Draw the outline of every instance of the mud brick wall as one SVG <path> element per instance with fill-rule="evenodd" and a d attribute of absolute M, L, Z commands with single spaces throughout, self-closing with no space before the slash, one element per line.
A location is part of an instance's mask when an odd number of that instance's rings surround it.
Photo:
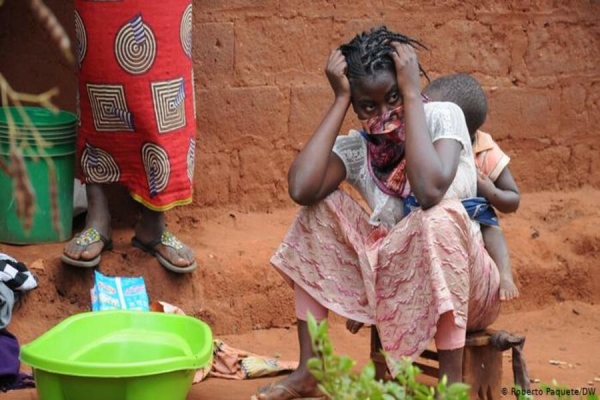
<path fill-rule="evenodd" d="M 194 0 L 194 53 L 199 135 L 195 207 L 234 205 L 246 209 L 262 209 L 288 205 L 286 182 L 287 166 L 317 125 L 333 96 L 323 72 L 328 52 L 361 30 L 382 24 L 421 40 L 430 50 L 419 55 L 431 77 L 453 72 L 473 73 L 484 85 L 490 104 L 490 112 L 484 129 L 491 132 L 512 159 L 511 169 L 523 191 L 570 189 L 586 185 L 600 186 L 600 165 L 598 159 L 600 144 L 600 2 L 596 0 L 522 0 L 518 1 L 440 0 L 421 1 L 403 0 L 355 1 L 261 0 Z M 58 85 L 62 91 L 58 104 L 67 109 L 74 109 L 75 72 L 65 64 L 45 33 L 30 15 L 25 0 L 6 0 L 0 11 L 0 70 L 18 90 L 38 92 Z M 69 33 L 73 35 L 72 2 L 63 0 L 47 0 Z M 357 122 L 351 114 L 345 125 L 345 130 Z"/>

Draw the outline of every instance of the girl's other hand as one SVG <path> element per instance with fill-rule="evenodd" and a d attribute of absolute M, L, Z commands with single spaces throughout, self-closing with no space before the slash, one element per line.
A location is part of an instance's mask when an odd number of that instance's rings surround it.
<path fill-rule="evenodd" d="M 413 95 L 420 96 L 421 90 L 420 73 L 418 59 L 414 48 L 410 45 L 396 42 L 392 42 L 390 45 L 394 48 L 395 52 L 392 52 L 392 57 L 394 61 L 396 70 L 397 82 L 404 98 Z"/>
<path fill-rule="evenodd" d="M 338 98 L 344 98 L 349 100 L 351 96 L 350 91 L 350 84 L 346 75 L 347 65 L 345 58 L 340 50 L 336 49 L 331 53 L 325 70 L 327 77 L 337 99 Z"/>

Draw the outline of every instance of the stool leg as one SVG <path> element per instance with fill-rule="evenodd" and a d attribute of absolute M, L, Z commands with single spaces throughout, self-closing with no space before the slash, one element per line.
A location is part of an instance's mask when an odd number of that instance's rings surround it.
<path fill-rule="evenodd" d="M 370 357 L 374 364 L 375 368 L 375 379 L 380 380 L 384 379 L 387 371 L 387 366 L 386 361 L 384 356 L 381 352 L 383 348 L 380 338 L 378 334 L 376 326 L 371 326 L 371 350 Z"/>
<path fill-rule="evenodd" d="M 439 363 L 439 374 L 440 378 L 446 375 L 448 383 L 462 382 L 463 374 L 463 352 L 464 348 L 458 348 L 460 349 L 448 350 L 439 350 L 437 351 Z"/>
<path fill-rule="evenodd" d="M 482 400 L 493 400 L 501 397 L 502 357 L 502 352 L 494 348 L 491 345 L 483 346 L 466 347 L 464 353 L 463 376 L 464 382 L 471 385 L 470 394 L 470 398 Z"/>

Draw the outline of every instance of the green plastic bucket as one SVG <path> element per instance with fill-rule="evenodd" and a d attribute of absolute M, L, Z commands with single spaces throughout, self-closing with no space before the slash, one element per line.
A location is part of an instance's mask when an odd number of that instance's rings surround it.
<path fill-rule="evenodd" d="M 153 400 L 157 399 L 184 400 L 191 387 L 195 371 L 212 363 L 212 332 L 207 324 L 193 317 L 152 312 L 119 310 L 83 313 L 68 318 L 32 342 L 21 347 L 21 360 L 33 368 L 39 400 L 73 400 L 77 399 L 96 400 Z"/>
<path fill-rule="evenodd" d="M 35 208 L 31 227 L 27 232 L 23 227 L 22 222 L 17 215 L 16 197 L 13 191 L 13 181 L 4 171 L 0 171 L 0 207 L 0 242 L 15 244 L 29 244 L 66 241 L 72 236 L 73 192 L 76 140 L 76 115 L 65 111 L 55 114 L 43 108 L 23 107 L 34 126 L 39 127 L 39 133 L 48 146 L 41 149 L 26 128 L 18 128 L 17 144 L 22 150 L 26 171 L 35 192 Z M 9 166 L 10 142 L 7 125 L 7 114 L 12 115 L 15 123 L 25 126 L 24 120 L 14 107 L 0 108 L 0 159 Z M 58 210 L 58 229 L 54 226 L 52 212 L 52 202 L 50 188 L 49 163 L 40 155 L 44 155 L 53 163 L 56 181 L 56 202 Z"/>
<path fill-rule="evenodd" d="M 71 126 L 75 124 L 77 120 L 77 116 L 75 114 L 61 110 L 55 113 L 45 108 L 39 107 L 22 107 L 22 110 L 36 128 L 52 128 L 50 129 L 60 128 L 66 126 Z M 8 125 L 9 116 L 10 116 L 17 127 L 28 126 L 28 122 L 19 111 L 16 107 L 2 107 L 0 110 L 0 127 L 7 127 Z"/>

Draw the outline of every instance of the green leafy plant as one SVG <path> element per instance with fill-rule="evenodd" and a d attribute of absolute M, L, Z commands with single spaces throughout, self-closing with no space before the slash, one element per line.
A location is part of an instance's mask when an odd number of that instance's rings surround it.
<path fill-rule="evenodd" d="M 400 371 L 395 380 L 386 382 L 375 379 L 375 367 L 371 361 L 359 372 L 354 371 L 355 361 L 348 356 L 339 356 L 334 353 L 332 344 L 328 336 L 328 326 L 325 320 L 319 324 L 310 314 L 307 321 L 312 341 L 313 349 L 317 356 L 309 360 L 308 367 L 319 383 L 319 389 L 332 400 L 340 400 L 360 399 L 369 400 L 402 400 L 406 399 L 425 400 L 468 400 L 469 385 L 458 383 L 448 385 L 444 376 L 434 389 L 416 381 L 421 372 L 418 367 L 414 366 L 409 359 L 402 359 L 396 368 Z M 560 385 L 554 380 L 551 385 L 541 384 L 539 388 L 524 391 L 517 387 L 515 391 L 519 400 L 529 400 L 537 396 L 545 396 L 556 399 L 575 399 L 600 400 L 594 388 L 575 389 Z"/>
<path fill-rule="evenodd" d="M 326 321 L 319 323 L 310 315 L 307 321 L 313 344 L 313 349 L 317 356 L 309 360 L 308 365 L 310 371 L 319 382 L 319 389 L 330 398 L 336 400 L 364 399 L 369 400 L 397 400 L 408 399 L 427 400 L 442 399 L 455 400 L 467 400 L 469 385 L 458 383 L 448 385 L 445 376 L 434 389 L 416 381 L 421 371 L 407 359 L 401 360 L 398 368 L 400 372 L 394 381 L 387 381 L 375 380 L 375 367 L 371 361 L 359 372 L 354 372 L 355 361 L 346 356 L 339 356 L 334 353 L 332 344 L 328 336 L 328 327 Z"/>

